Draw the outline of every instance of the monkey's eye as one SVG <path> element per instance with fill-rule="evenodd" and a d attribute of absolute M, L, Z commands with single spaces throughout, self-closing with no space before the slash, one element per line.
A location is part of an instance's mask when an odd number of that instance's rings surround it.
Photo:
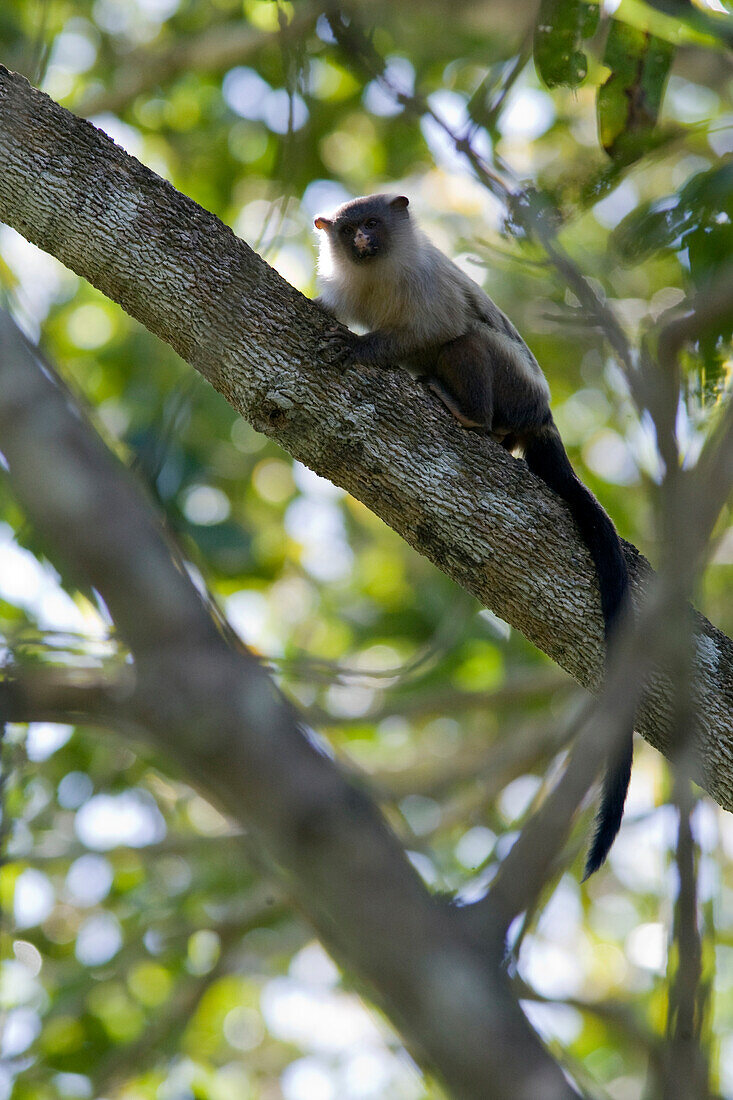
<path fill-rule="evenodd" d="M 352 231 L 350 226 L 345 225 L 340 228 L 339 232 L 343 237 L 347 237 L 351 235 Z"/>
<path fill-rule="evenodd" d="M 368 218 L 365 223 L 366 228 L 371 229 L 375 228 L 379 224 L 378 219 L 374 218 Z"/>

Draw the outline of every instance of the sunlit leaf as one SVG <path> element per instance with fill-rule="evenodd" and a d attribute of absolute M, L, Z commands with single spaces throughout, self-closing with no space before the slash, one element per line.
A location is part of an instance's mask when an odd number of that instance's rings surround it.
<path fill-rule="evenodd" d="M 664 40 L 613 19 L 606 45 L 603 63 L 612 71 L 598 91 L 597 104 L 600 142 L 610 157 L 626 163 L 636 160 L 643 153 L 650 134 L 657 123 L 666 81 L 674 53 L 674 47 Z"/>
<path fill-rule="evenodd" d="M 534 58 L 538 72 L 549 88 L 561 85 L 577 86 L 585 80 L 588 72 L 588 58 L 582 47 L 582 41 L 595 33 L 598 23 L 599 9 L 597 4 L 583 0 L 542 0 L 534 31 Z"/>

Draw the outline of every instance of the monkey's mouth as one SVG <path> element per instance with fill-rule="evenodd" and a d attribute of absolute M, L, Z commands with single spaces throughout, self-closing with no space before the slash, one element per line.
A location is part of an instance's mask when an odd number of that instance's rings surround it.
<path fill-rule="evenodd" d="M 357 262 L 363 262 L 374 258 L 378 255 L 380 250 L 378 245 L 369 243 L 361 246 L 353 245 L 351 250 L 353 259 Z"/>

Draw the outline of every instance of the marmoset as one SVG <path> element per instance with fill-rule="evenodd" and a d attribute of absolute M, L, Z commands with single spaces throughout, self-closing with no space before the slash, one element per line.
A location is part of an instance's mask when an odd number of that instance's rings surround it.
<path fill-rule="evenodd" d="M 319 279 L 322 292 L 317 304 L 336 319 L 368 329 L 364 335 L 340 331 L 329 341 L 333 355 L 345 368 L 358 363 L 373 366 L 402 365 L 424 380 L 462 426 L 483 431 L 509 451 L 522 455 L 530 469 L 566 502 L 595 563 L 599 584 L 607 644 L 629 593 L 627 569 L 619 538 L 609 517 L 572 468 L 549 407 L 550 391 L 540 365 L 512 323 L 487 294 L 416 227 L 408 211 L 409 198 L 381 193 L 348 201 L 332 214 L 315 218 L 315 227 L 322 232 Z M 608 756 L 594 834 L 585 865 L 585 879 L 603 863 L 620 827 L 632 767 L 633 729 L 622 745 Z"/>

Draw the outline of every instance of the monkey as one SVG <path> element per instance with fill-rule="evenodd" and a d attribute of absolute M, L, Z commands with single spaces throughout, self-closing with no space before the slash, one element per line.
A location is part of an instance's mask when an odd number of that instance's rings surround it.
<path fill-rule="evenodd" d="M 348 201 L 330 215 L 315 217 L 315 227 L 322 232 L 319 262 L 320 308 L 335 319 L 367 329 L 363 336 L 335 327 L 324 342 L 329 358 L 346 369 L 355 365 L 402 366 L 424 381 L 462 426 L 483 432 L 511 453 L 523 457 L 530 470 L 566 502 L 591 556 L 598 575 L 606 645 L 610 641 L 628 597 L 628 573 L 619 537 L 607 513 L 574 472 L 550 410 L 550 390 L 541 367 L 513 324 L 491 298 L 416 227 L 408 211 L 409 199 L 403 195 L 376 194 Z M 620 827 L 632 768 L 633 732 L 630 728 L 620 748 L 608 753 L 594 831 L 585 864 L 584 881 L 603 864 Z"/>

